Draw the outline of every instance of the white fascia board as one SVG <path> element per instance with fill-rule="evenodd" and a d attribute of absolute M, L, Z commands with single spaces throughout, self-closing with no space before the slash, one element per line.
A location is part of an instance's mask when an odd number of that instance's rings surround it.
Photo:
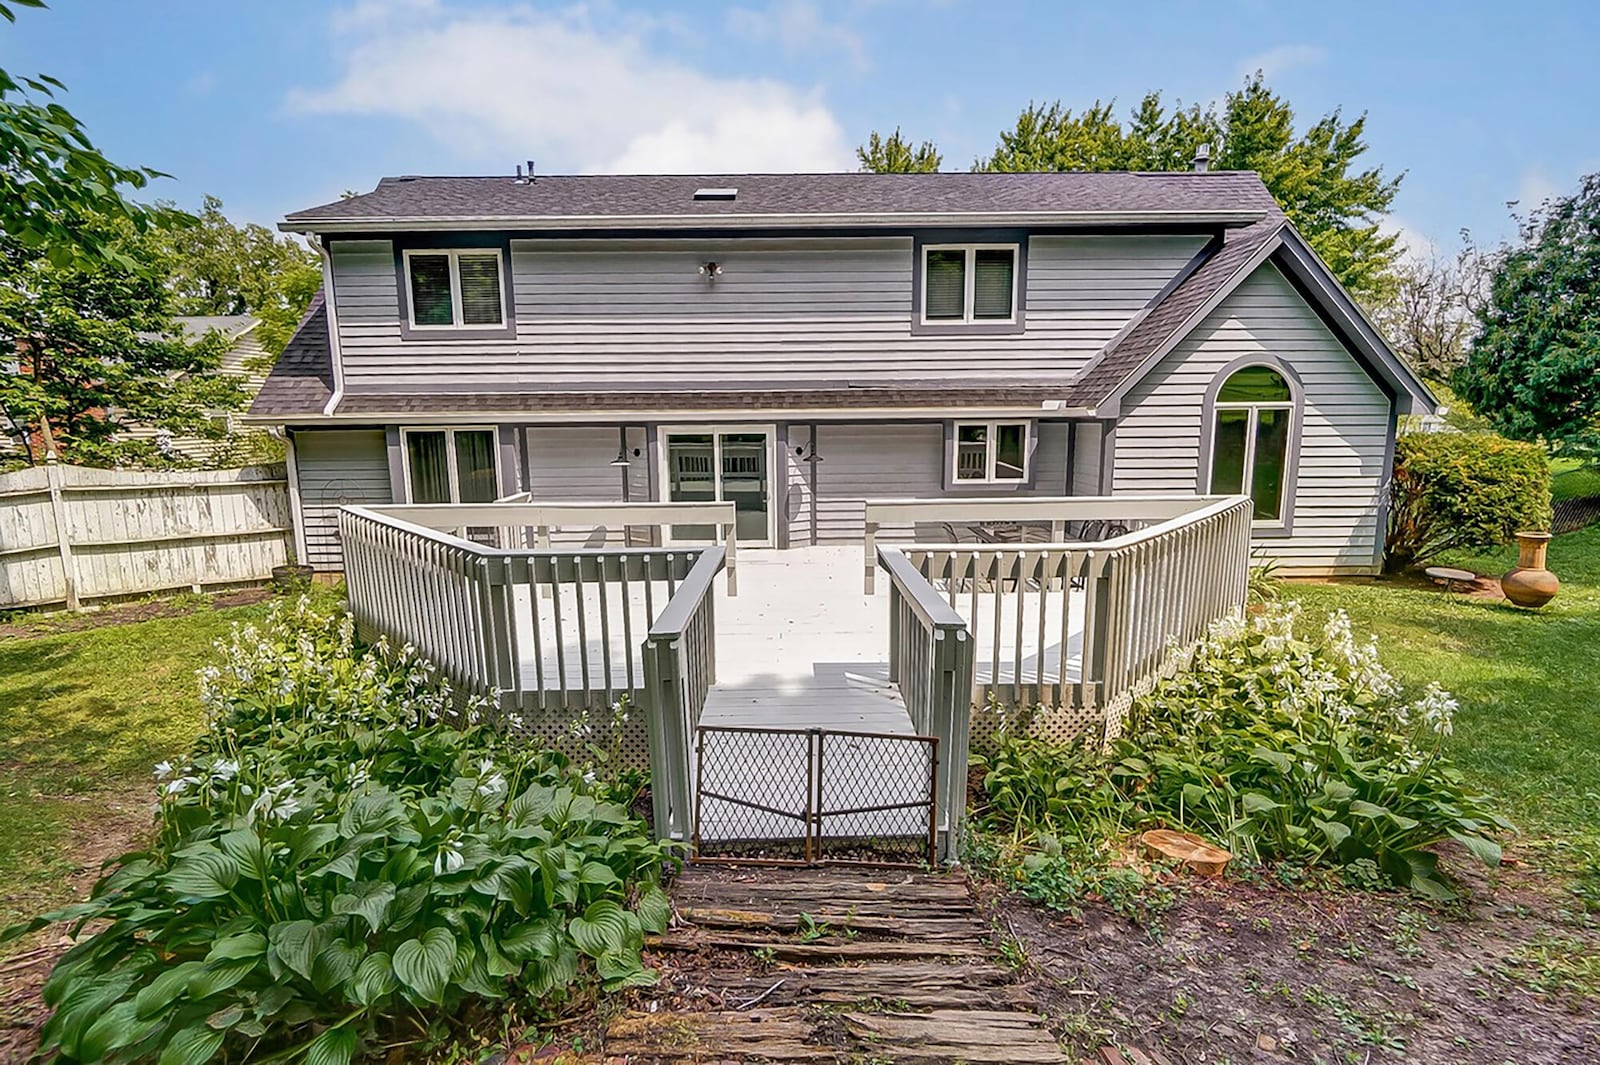
<path fill-rule="evenodd" d="M 753 213 L 702 215 L 450 216 L 376 216 L 367 218 L 298 216 L 280 222 L 278 228 L 284 232 L 319 233 L 406 231 L 500 231 L 615 229 L 716 229 L 852 227 L 897 228 L 920 226 L 1006 227 L 1031 226 L 1185 225 L 1244 226 L 1266 217 L 1263 210 L 1191 210 L 1187 211 L 1075 211 L 807 213 L 803 214 Z"/>
<path fill-rule="evenodd" d="M 339 425 L 402 424 L 407 426 L 481 424 L 706 424 L 711 423 L 746 424 L 786 422 L 943 420 L 1012 419 L 1068 420 L 1097 417 L 1094 410 L 1080 407 L 1044 408 L 1038 405 L 982 407 L 784 408 L 750 409 L 593 409 L 541 412 L 476 410 L 453 412 L 380 411 L 327 415 L 323 414 L 246 415 L 242 420 L 252 425 L 333 426 Z"/>

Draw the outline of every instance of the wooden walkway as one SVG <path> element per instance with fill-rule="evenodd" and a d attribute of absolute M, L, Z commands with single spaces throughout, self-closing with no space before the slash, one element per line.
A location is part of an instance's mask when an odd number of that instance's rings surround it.
<path fill-rule="evenodd" d="M 850 869 L 735 870 L 691 867 L 671 885 L 677 918 L 671 931 L 651 942 L 669 975 L 665 992 L 681 1003 L 704 1002 L 705 1008 L 628 1012 L 611 1022 L 605 1040 L 605 1055 L 633 1061 L 919 1062 L 1054 1063 L 1068 1060 L 1009 972 L 997 963 L 988 927 L 978 912 L 962 875 Z"/>

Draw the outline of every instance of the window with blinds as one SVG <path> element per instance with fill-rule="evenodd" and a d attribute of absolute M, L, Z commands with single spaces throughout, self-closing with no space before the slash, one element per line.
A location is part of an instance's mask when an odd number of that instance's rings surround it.
<path fill-rule="evenodd" d="M 922 319 L 928 324 L 1002 323 L 1015 321 L 1017 245 L 974 245 L 970 246 L 925 246 L 923 250 L 923 286 Z"/>
<path fill-rule="evenodd" d="M 485 427 L 452 429 L 402 429 L 408 501 L 413 503 L 468 503 L 491 502 L 500 495 L 494 429 Z"/>
<path fill-rule="evenodd" d="M 495 250 L 406 251 L 404 256 L 410 305 L 410 324 L 414 329 L 495 327 L 504 324 L 501 253 Z"/>

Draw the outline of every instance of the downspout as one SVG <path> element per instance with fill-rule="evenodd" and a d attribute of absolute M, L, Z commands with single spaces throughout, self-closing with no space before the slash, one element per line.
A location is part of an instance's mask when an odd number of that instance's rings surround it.
<path fill-rule="evenodd" d="M 329 347 L 334 383 L 333 393 L 321 412 L 325 415 L 333 415 L 344 395 L 344 381 L 333 267 L 331 252 L 319 235 L 313 234 L 307 239 L 318 252 L 322 261 L 324 301 L 328 332 Z"/>

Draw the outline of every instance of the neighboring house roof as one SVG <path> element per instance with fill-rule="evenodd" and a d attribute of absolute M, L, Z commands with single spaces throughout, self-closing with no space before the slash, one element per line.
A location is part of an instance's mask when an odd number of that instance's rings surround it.
<path fill-rule="evenodd" d="M 191 341 L 199 338 L 211 330 L 216 330 L 225 334 L 231 339 L 235 339 L 255 328 L 259 323 L 257 319 L 249 314 L 233 315 L 181 316 L 172 319 L 183 328 L 186 339 Z"/>
<path fill-rule="evenodd" d="M 295 414 L 321 413 L 331 397 L 334 385 L 327 316 L 323 291 L 319 289 L 310 302 L 295 332 L 256 395 L 248 413 L 253 417 Z"/>
<path fill-rule="evenodd" d="M 632 227 L 670 228 L 842 224 L 861 226 L 903 226 L 923 218 L 935 225 L 963 221 L 993 224 L 1147 222 L 1246 225 L 1277 209 L 1271 197 L 1254 172 L 985 173 L 881 174 L 864 173 L 667 176 L 614 175 L 540 176 L 531 181 L 509 177 L 389 177 L 372 191 L 288 215 L 281 229 L 308 232 L 355 231 L 396 227 L 470 229 Z M 694 199 L 699 189 L 737 189 L 735 199 Z"/>

